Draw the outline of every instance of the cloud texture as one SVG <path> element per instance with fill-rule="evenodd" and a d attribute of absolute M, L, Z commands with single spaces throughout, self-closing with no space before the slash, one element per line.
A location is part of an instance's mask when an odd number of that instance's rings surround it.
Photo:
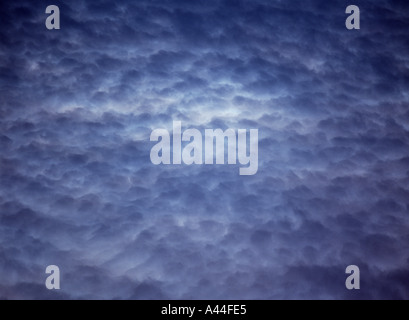
<path fill-rule="evenodd" d="M 44 24 L 48 2 L 19 0 L 0 4 L 0 299 L 409 299 L 409 2 L 401 0 L 354 1 L 361 8 L 361 31 L 349 31 L 345 27 L 347 1 L 214 0 L 54 1 L 61 9 L 61 31 L 48 31 Z M 172 127 L 172 121 L 182 121 L 184 128 L 259 128 L 259 172 L 253 177 L 239 176 L 236 166 L 153 166 L 149 159 L 151 130 Z M 60 292 L 47 291 L 44 285 L 46 266 L 56 263 L 63 273 Z M 361 268 L 361 291 L 345 290 L 345 268 L 353 263 Z"/>

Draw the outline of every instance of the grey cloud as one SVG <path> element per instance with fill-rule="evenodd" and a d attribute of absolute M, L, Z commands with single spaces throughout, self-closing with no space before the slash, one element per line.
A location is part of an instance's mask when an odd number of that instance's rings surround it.
<path fill-rule="evenodd" d="M 79 1 L 74 4 L 56 0 L 62 12 L 62 30 L 49 33 L 44 26 L 46 1 L 19 1 L 0 4 L 0 196 L 0 279 L 0 299 L 409 299 L 408 268 L 408 150 L 409 145 L 407 100 L 408 80 L 407 1 L 357 1 L 362 10 L 362 30 L 350 33 L 344 26 L 347 1 L 230 1 L 226 0 L 194 1 Z M 153 166 L 150 161 L 150 134 L 153 128 L 171 127 L 173 119 L 183 121 L 184 128 L 254 128 L 260 130 L 260 164 L 257 176 L 240 178 L 237 166 Z M 46 265 L 58 264 L 62 271 L 62 290 L 55 294 L 44 287 Z M 345 288 L 345 267 L 354 263 L 361 267 L 362 291 L 349 293 Z"/>

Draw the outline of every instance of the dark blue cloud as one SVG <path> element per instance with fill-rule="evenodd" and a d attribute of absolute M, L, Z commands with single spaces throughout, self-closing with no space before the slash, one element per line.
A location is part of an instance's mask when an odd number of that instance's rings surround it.
<path fill-rule="evenodd" d="M 47 1 L 17 1 L 0 4 L 0 280 L 0 299 L 409 299 L 408 269 L 409 151 L 408 102 L 409 77 L 408 2 L 398 0 L 354 1 L 361 8 L 362 18 L 360 31 L 349 31 L 345 27 L 347 1 L 184 0 L 166 1 L 55 1 L 62 11 L 60 31 L 48 31 L 44 26 Z M 259 170 L 256 176 L 242 177 L 235 166 L 153 166 L 149 159 L 151 130 L 171 126 L 174 120 L 182 121 L 184 128 L 259 128 Z M 45 268 L 56 263 L 62 270 L 62 290 L 56 293 L 45 289 Z M 353 263 L 361 267 L 361 291 L 351 292 L 345 289 L 345 268 Z"/>

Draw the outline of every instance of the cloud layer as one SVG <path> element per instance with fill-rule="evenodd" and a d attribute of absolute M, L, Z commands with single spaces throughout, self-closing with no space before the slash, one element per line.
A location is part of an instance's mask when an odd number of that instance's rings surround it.
<path fill-rule="evenodd" d="M 22 0 L 0 4 L 0 298 L 13 299 L 409 299 L 409 69 L 409 3 L 400 0 L 354 1 L 361 9 L 362 18 L 360 31 L 349 31 L 345 27 L 347 1 L 195 0 L 82 1 L 54 1 L 61 9 L 61 31 L 48 31 L 44 26 L 46 2 Z M 182 121 L 185 128 L 259 128 L 259 173 L 252 177 L 238 176 L 238 168 L 227 166 L 154 166 L 150 161 L 150 132 L 157 128 L 171 128 L 173 121 Z M 57 264 L 62 270 L 61 290 L 57 293 L 45 290 L 45 267 Z M 345 268 L 353 263 L 361 268 L 361 291 L 345 290 Z"/>

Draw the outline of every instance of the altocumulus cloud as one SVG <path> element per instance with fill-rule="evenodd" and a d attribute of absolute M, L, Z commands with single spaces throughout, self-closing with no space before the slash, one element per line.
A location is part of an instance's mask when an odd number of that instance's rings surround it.
<path fill-rule="evenodd" d="M 345 27 L 347 1 L 194 0 L 156 1 L 54 1 L 61 9 L 61 31 L 48 31 L 44 26 L 47 2 L 19 0 L 0 4 L 0 298 L 9 299 L 168 299 L 294 299 L 298 298 L 335 299 L 409 299 L 409 112 L 408 97 L 409 75 L 409 5 L 406 0 L 354 1 L 362 10 L 361 31 L 348 31 Z M 259 172 L 254 177 L 239 177 L 236 168 L 225 166 L 154 166 L 149 160 L 151 130 L 159 127 L 170 128 L 172 121 L 183 121 L 185 128 L 254 128 L 260 131 Z M 62 291 L 50 292 L 44 286 L 46 265 L 57 264 L 62 272 Z M 360 266 L 362 275 L 361 291 L 350 292 L 345 289 L 345 268 L 352 263 Z"/>

